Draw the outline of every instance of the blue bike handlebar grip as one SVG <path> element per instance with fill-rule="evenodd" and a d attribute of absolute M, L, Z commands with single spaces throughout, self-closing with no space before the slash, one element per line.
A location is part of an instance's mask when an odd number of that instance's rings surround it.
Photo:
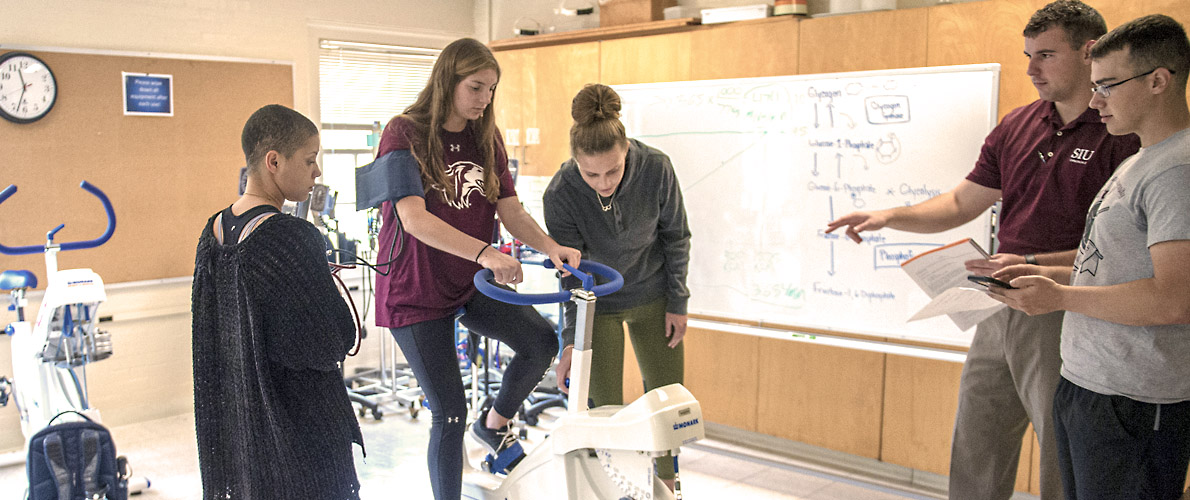
<path fill-rule="evenodd" d="M 91 248 L 99 246 L 107 242 L 113 234 L 116 224 L 116 219 L 114 210 L 108 197 L 98 188 L 84 180 L 80 183 L 80 187 L 96 196 L 102 202 L 108 221 L 107 227 L 105 231 L 100 237 L 93 240 L 85 241 L 64 243 L 60 245 L 61 250 L 74 250 Z"/>
<path fill-rule="evenodd" d="M 106 231 L 98 238 L 90 241 L 72 242 L 60 244 L 60 250 L 73 250 L 91 248 L 101 245 L 109 240 L 114 232 L 116 221 L 114 210 L 108 197 L 98 188 L 84 180 L 80 183 L 80 187 L 98 197 L 103 204 L 108 221 Z M 18 255 L 43 253 L 46 248 L 42 245 L 34 245 L 11 247 L 0 244 L 0 253 L 10 255 Z M 16 185 L 11 185 L 0 192 L 0 204 L 13 195 L 17 190 Z"/>
<path fill-rule="evenodd" d="M 580 279 L 583 289 L 588 290 L 592 290 L 595 285 L 594 276 L 591 274 L 585 273 L 570 265 L 563 262 L 563 269 L 569 272 L 575 277 Z"/>
<path fill-rule="evenodd" d="M 482 269 L 474 275 L 473 282 L 478 291 L 491 298 L 514 305 L 528 305 L 563 302 L 570 300 L 570 293 L 564 291 L 560 292 L 540 294 L 524 294 L 496 286 L 489 281 L 495 276 L 491 269 Z"/>
<path fill-rule="evenodd" d="M 490 269 L 480 269 L 473 278 L 473 282 L 478 291 L 492 298 L 514 305 L 530 305 L 565 302 L 570 300 L 571 296 L 570 292 L 566 291 L 536 294 L 523 294 L 496 286 L 490 282 L 494 275 Z M 595 296 L 602 296 L 619 290 L 623 285 L 624 281 L 622 275 L 613 269 L 597 262 L 583 260 L 578 267 L 579 270 L 589 271 L 612 280 L 605 284 L 594 286 L 589 289 Z M 542 264 L 545 268 L 550 269 L 554 268 L 551 260 L 547 259 Z"/>
<path fill-rule="evenodd" d="M 606 265 L 596 262 L 583 259 L 578 267 L 579 273 L 585 275 L 586 271 L 612 280 L 601 285 L 594 285 L 594 279 L 590 280 L 592 286 L 588 286 L 584 279 L 584 289 L 591 291 L 596 296 L 603 296 L 619 290 L 623 286 L 624 282 L 622 275 L 614 269 Z M 548 259 L 542 262 L 543 267 L 550 269 L 554 268 L 552 261 Z M 562 266 L 569 271 L 574 269 L 565 263 Z"/>
<path fill-rule="evenodd" d="M 2 203 L 14 194 L 17 190 L 16 184 L 11 184 L 1 192 L 0 190 L 0 203 Z"/>

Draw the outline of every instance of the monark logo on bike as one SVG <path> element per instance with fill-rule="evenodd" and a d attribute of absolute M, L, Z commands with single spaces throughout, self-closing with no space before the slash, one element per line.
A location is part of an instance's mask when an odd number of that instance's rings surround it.
<path fill-rule="evenodd" d="M 677 430 L 695 425 L 699 423 L 699 419 L 697 418 L 691 420 L 677 423 L 673 424 L 673 430 Z"/>

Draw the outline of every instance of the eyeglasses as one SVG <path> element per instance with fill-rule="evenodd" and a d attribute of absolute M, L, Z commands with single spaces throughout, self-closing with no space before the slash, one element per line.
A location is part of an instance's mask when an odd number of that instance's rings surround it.
<path fill-rule="evenodd" d="M 1162 67 L 1158 67 L 1149 71 L 1115 83 L 1097 85 L 1092 88 L 1093 92 L 1103 98 L 1108 98 L 1111 94 L 1111 88 L 1121 85 L 1135 79 L 1151 74 Z M 1172 70 L 1168 70 L 1172 74 L 1176 73 Z"/>

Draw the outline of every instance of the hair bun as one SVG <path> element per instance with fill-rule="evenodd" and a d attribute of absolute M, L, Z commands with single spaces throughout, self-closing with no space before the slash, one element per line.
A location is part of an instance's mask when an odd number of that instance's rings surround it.
<path fill-rule="evenodd" d="M 620 98 L 616 92 L 606 85 L 598 84 L 587 84 L 575 97 L 572 102 L 572 117 L 577 124 L 584 125 L 598 121 L 619 119 L 620 115 L 621 103 Z"/>

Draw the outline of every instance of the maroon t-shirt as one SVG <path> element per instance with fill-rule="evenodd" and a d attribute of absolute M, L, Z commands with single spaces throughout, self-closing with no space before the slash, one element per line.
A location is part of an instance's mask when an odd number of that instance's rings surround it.
<path fill-rule="evenodd" d="M 379 263 L 389 262 L 395 254 L 397 259 L 389 266 L 381 266 L 379 271 L 388 271 L 388 276 L 376 275 L 376 325 L 395 328 L 451 315 L 470 299 L 475 290 L 472 280 L 481 265 L 428 246 L 406 232 L 397 240 L 397 251 L 392 249 L 397 223 L 392 201 L 384 201 L 381 207 L 383 222 L 379 235 Z M 448 204 L 440 192 L 432 190 L 424 197 L 427 211 L 453 227 L 481 241 L 491 242 L 495 234 L 496 206 L 485 198 L 483 191 L 483 172 L 482 159 L 470 124 L 461 132 L 440 131 L 448 177 L 452 181 L 448 187 L 460 195 L 454 204 Z M 402 118 L 394 118 L 385 128 L 380 141 L 378 157 L 393 151 L 410 149 L 410 140 L 418 140 L 411 125 Z M 495 165 L 500 181 L 500 199 L 516 195 L 499 132 L 495 136 Z M 418 169 L 417 163 L 411 160 L 396 164 L 398 168 Z M 419 180 L 418 174 L 403 177 Z"/>
<path fill-rule="evenodd" d="M 1076 249 L 1082 235 L 1085 216 L 1093 198 L 1121 162 L 1140 148 L 1139 139 L 1136 135 L 1112 136 L 1099 121 L 1099 111 L 1089 108 L 1077 118 L 1064 126 L 1053 102 L 1039 100 L 1011 111 L 987 137 L 976 166 L 966 179 L 987 188 L 999 189 L 1003 200 L 998 232 L 999 252 L 1017 254 L 1042 253 Z"/>

